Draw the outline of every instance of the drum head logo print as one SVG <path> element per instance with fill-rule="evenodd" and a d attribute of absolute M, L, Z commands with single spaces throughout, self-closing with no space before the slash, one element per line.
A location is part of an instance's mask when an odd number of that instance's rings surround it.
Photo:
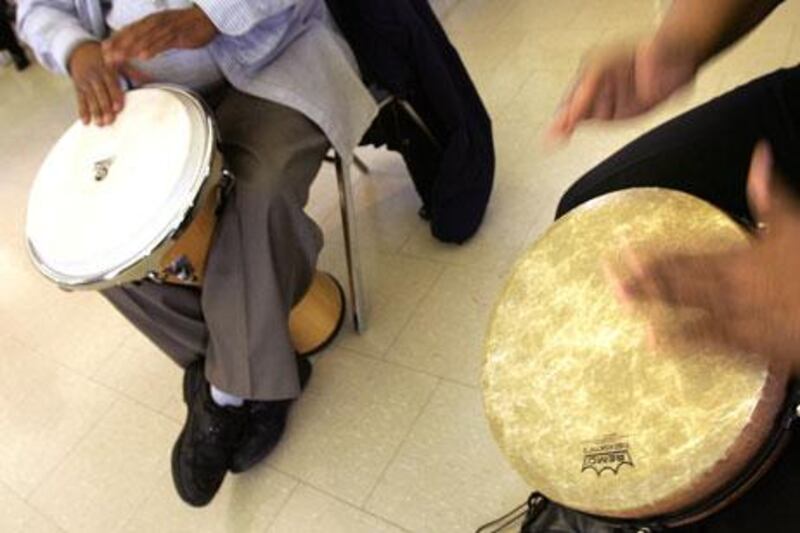
<path fill-rule="evenodd" d="M 619 473 L 620 468 L 624 465 L 635 466 L 630 452 L 628 441 L 621 441 L 621 437 L 613 435 L 609 437 L 598 441 L 587 442 L 583 449 L 583 460 L 581 472 L 592 470 L 596 473 L 598 477 L 605 471 L 610 471 L 615 475 Z"/>

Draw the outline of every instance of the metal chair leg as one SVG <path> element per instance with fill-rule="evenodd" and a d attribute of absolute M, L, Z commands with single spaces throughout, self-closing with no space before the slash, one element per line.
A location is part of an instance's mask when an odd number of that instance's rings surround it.
<path fill-rule="evenodd" d="M 441 150 L 442 148 L 441 144 L 427 125 L 408 101 L 398 98 L 397 101 L 401 107 L 408 115 L 412 120 L 437 148 Z"/>
<path fill-rule="evenodd" d="M 370 173 L 370 169 L 365 162 L 356 155 L 354 153 L 354 160 L 353 162 L 354 164 L 362 174 L 368 174 Z"/>
<path fill-rule="evenodd" d="M 350 166 L 345 164 L 338 153 L 335 153 L 335 161 L 339 191 L 343 230 L 348 273 L 348 281 L 354 329 L 361 334 L 366 328 L 366 317 L 362 274 L 360 258 L 360 252 L 358 246 L 357 232 Z"/>

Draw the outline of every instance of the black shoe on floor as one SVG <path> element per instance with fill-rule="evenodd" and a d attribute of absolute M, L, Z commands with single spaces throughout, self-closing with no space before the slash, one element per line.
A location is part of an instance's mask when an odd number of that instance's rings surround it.
<path fill-rule="evenodd" d="M 15 66 L 18 71 L 22 71 L 26 69 L 30 66 L 30 62 L 28 58 L 24 55 L 18 56 L 14 54 L 13 59 Z"/>
<path fill-rule="evenodd" d="M 173 448 L 172 455 L 172 475 L 177 492 L 184 501 L 193 506 L 203 506 L 209 503 L 218 491 L 231 464 L 231 459 L 237 445 L 241 442 L 248 415 L 248 407 L 221 407 L 215 404 L 210 394 L 209 386 L 202 374 L 203 364 L 199 362 L 188 367 L 184 379 L 184 393 L 188 408 L 187 420 Z"/>
<path fill-rule="evenodd" d="M 233 455 L 230 470 L 234 473 L 241 473 L 251 468 L 266 458 L 279 442 L 284 432 L 289 411 L 294 400 L 280 400 L 278 401 L 248 401 L 244 406 L 249 408 L 248 419 L 241 444 L 237 448 Z M 312 370 L 311 363 L 306 359 L 299 359 L 298 364 L 298 371 L 301 389 L 304 389 L 310 378 Z"/>

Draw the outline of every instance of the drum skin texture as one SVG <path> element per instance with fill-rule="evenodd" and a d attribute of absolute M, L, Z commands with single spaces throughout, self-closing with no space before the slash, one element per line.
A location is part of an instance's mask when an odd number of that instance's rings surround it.
<path fill-rule="evenodd" d="M 494 311 L 487 337 L 482 385 L 486 415 L 501 450 L 530 485 L 557 503 L 581 511 L 614 518 L 646 518 L 684 510 L 726 486 L 749 462 L 770 434 L 785 397 L 787 372 L 769 367 L 764 359 L 753 355 L 648 341 L 648 320 L 660 330 L 696 317 L 700 310 L 674 311 L 655 303 L 631 312 L 618 302 L 604 271 L 604 264 L 620 265 L 620 254 L 626 246 L 647 251 L 711 251 L 748 240 L 745 231 L 715 207 L 683 193 L 659 189 L 634 189 L 608 194 L 583 205 L 556 222 L 518 261 Z"/>

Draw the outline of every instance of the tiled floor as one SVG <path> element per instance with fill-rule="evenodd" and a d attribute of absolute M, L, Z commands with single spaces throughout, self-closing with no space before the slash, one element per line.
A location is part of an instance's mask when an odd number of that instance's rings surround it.
<path fill-rule="evenodd" d="M 483 418 L 478 383 L 483 337 L 489 312 L 512 262 L 549 224 L 559 195 L 569 183 L 608 154 L 646 129 L 755 75 L 800 59 L 800 2 L 787 2 L 760 31 L 705 70 L 691 91 L 643 119 L 607 127 L 587 126 L 566 147 L 546 149 L 539 136 L 587 47 L 599 41 L 644 32 L 658 19 L 663 0 L 460 0 L 445 21 L 494 118 L 499 161 L 495 194 L 481 233 L 463 247 L 439 245 L 415 214 L 419 202 L 398 159 L 383 152 L 363 152 L 374 172 L 357 183 L 358 208 L 371 306 L 370 329 L 359 337 L 346 328 L 333 347 L 317 359 L 309 389 L 297 405 L 286 438 L 274 455 L 250 474 L 229 477 L 213 505 L 199 511 L 182 505 L 171 487 L 168 454 L 184 413 L 178 392 L 181 373 L 95 294 L 63 294 L 40 279 L 25 258 L 22 230 L 28 187 L 44 154 L 75 114 L 70 84 L 35 67 L 21 74 L 0 67 L 0 352 L 0 532 L 172 532 L 183 531 L 364 533 L 410 531 L 441 533 L 470 531 L 522 501 L 529 491 L 497 451 Z M 326 230 L 328 241 L 322 266 L 344 274 L 335 181 L 328 167 L 315 185 L 310 211 Z"/>

